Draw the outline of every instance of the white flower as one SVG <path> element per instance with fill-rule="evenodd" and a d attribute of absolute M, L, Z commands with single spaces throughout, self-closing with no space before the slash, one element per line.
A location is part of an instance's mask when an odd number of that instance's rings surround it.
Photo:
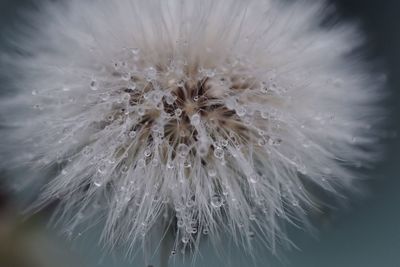
<path fill-rule="evenodd" d="M 352 26 L 320 27 L 324 5 L 301 1 L 295 4 L 284 4 L 269 0 L 186 0 L 150 1 L 128 0 L 109 1 L 101 0 L 71 0 L 64 3 L 46 2 L 13 40 L 20 53 L 9 54 L 9 68 L 14 70 L 12 82 L 16 91 L 11 98 L 2 99 L 8 126 L 14 126 L 7 133 L 4 145 L 17 153 L 2 158 L 8 166 L 29 166 L 32 171 L 24 176 L 32 183 L 43 183 L 33 174 L 56 168 L 37 203 L 40 207 L 60 199 L 60 220 L 67 220 L 67 231 L 81 224 L 92 224 L 95 218 L 105 217 L 105 225 L 102 238 L 111 245 L 126 244 L 131 249 L 155 230 L 155 225 L 162 222 L 176 231 L 175 247 L 196 249 L 200 240 L 206 236 L 216 242 L 222 232 L 228 232 L 238 244 L 251 251 L 254 235 L 274 251 L 276 241 L 286 241 L 280 222 L 301 219 L 315 204 L 305 185 L 312 184 L 336 194 L 343 188 L 351 189 L 355 176 L 349 167 L 371 162 L 375 155 L 361 148 L 375 145 L 375 130 L 371 129 L 377 112 L 376 103 L 380 98 L 378 78 L 369 76 L 351 52 L 360 45 L 360 36 Z"/>

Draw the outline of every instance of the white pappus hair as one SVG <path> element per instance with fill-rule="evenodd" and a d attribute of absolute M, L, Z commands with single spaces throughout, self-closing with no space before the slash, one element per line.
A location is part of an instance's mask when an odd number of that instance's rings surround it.
<path fill-rule="evenodd" d="M 315 205 L 315 200 L 306 185 L 311 184 L 337 195 L 343 189 L 352 189 L 356 176 L 350 167 L 368 163 L 375 159 L 375 154 L 362 148 L 373 146 L 376 141 L 374 123 L 377 113 L 377 102 L 381 99 L 379 78 L 371 76 L 351 52 L 361 44 L 360 35 L 352 25 L 321 26 L 325 6 L 319 2 L 301 1 L 289 4 L 271 0 L 187 0 L 149 1 L 129 0 L 73 0 L 61 2 L 46 1 L 12 39 L 17 51 L 2 57 L 11 75 L 13 92 L 2 99 L 4 149 L 15 152 L 1 159 L 9 167 L 29 167 L 24 176 L 30 184 L 43 183 L 44 172 L 51 176 L 35 205 L 41 207 L 59 201 L 57 217 L 65 222 L 68 232 L 80 224 L 90 225 L 103 218 L 105 223 L 102 239 L 111 246 L 125 244 L 131 253 L 138 244 L 163 224 L 164 229 L 173 229 L 176 239 L 173 249 L 181 248 L 197 250 L 200 240 L 205 237 L 216 243 L 222 232 L 228 233 L 238 245 L 251 253 L 254 236 L 275 252 L 276 242 L 287 240 L 281 225 L 282 220 L 298 224 Z"/>

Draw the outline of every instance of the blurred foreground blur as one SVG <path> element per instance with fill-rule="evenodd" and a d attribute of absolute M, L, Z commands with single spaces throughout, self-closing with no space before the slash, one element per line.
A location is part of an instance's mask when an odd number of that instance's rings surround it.
<path fill-rule="evenodd" d="M 0 194 L 0 267 L 68 267 L 73 266 L 80 267 L 76 260 L 77 256 L 72 254 L 64 245 L 62 241 L 50 235 L 49 230 L 44 228 L 40 215 L 27 219 L 18 214 L 8 200 L 5 194 Z"/>

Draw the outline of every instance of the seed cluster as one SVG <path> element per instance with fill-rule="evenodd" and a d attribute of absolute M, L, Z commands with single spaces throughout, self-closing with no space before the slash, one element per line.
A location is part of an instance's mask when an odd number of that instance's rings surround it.
<path fill-rule="evenodd" d="M 198 248 L 202 236 L 207 235 L 214 245 L 225 231 L 235 243 L 252 252 L 254 236 L 275 252 L 276 242 L 287 241 L 281 222 L 304 222 L 306 211 L 316 206 L 316 200 L 306 188 L 318 188 L 336 195 L 341 188 L 352 189 L 356 174 L 347 166 L 359 166 L 373 162 L 377 156 L 364 146 L 374 147 L 378 135 L 373 128 L 376 118 L 380 81 L 373 75 L 366 75 L 348 55 L 360 44 L 355 27 L 343 25 L 328 30 L 319 27 L 323 6 L 319 4 L 290 3 L 268 0 L 241 1 L 237 0 L 215 1 L 211 0 L 93 1 L 71 0 L 61 4 L 56 1 L 44 1 L 42 14 L 33 20 L 34 27 L 26 27 L 38 32 L 16 36 L 17 52 L 5 57 L 10 67 L 4 69 L 18 71 L 9 75 L 16 91 L 1 102 L 0 109 L 4 115 L 6 133 L 1 144 L 9 153 L 0 162 L 14 167 L 27 166 L 33 184 L 42 183 L 45 169 L 50 177 L 34 207 L 43 207 L 56 200 L 59 205 L 55 217 L 65 223 L 67 232 L 101 220 L 105 222 L 102 238 L 109 246 L 127 245 L 129 252 L 135 251 L 139 241 L 155 240 L 157 244 L 164 234 L 156 231 L 170 229 L 177 237 L 171 255 L 179 248 Z"/>
<path fill-rule="evenodd" d="M 223 70 L 217 69 L 203 69 L 197 66 L 193 67 L 185 66 L 177 70 L 170 66 L 157 65 L 153 67 L 139 68 L 136 64 L 133 71 L 129 71 L 128 63 L 115 63 L 112 75 L 121 79 L 125 86 L 110 95 L 120 95 L 112 105 L 110 113 L 104 120 L 105 129 L 115 122 L 124 123 L 128 126 L 126 136 L 130 138 L 120 148 L 115 155 L 119 157 L 133 158 L 142 165 L 150 162 L 162 164 L 171 168 L 184 160 L 184 164 L 189 168 L 199 158 L 203 166 L 207 168 L 207 162 L 214 161 L 219 161 L 225 164 L 227 155 L 232 156 L 231 149 L 248 149 L 253 146 L 263 147 L 267 145 L 277 145 L 282 141 L 278 138 L 272 139 L 266 132 L 269 118 L 269 112 L 273 107 L 265 107 L 263 102 L 266 98 L 272 100 L 276 94 L 276 84 L 271 82 L 259 81 L 254 77 L 247 75 L 245 67 L 236 61 L 235 64 L 228 63 Z M 93 90 L 99 90 L 97 82 L 93 80 L 90 84 Z M 134 49 L 136 61 L 140 54 L 139 50 Z M 129 144 L 134 142 L 141 143 L 140 147 Z M 103 101 L 110 101 L 108 96 Z"/>

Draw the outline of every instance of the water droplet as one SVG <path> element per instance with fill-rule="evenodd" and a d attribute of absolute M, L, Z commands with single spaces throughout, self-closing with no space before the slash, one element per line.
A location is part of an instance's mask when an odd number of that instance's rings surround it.
<path fill-rule="evenodd" d="M 139 107 L 137 111 L 138 111 L 138 115 L 141 116 L 145 115 L 145 109 L 143 107 Z"/>
<path fill-rule="evenodd" d="M 227 99 L 225 104 L 228 109 L 233 110 L 236 108 L 237 104 L 236 99 L 231 97 L 232 98 L 229 98 Z"/>
<path fill-rule="evenodd" d="M 200 115 L 198 114 L 194 114 L 191 118 L 191 124 L 195 126 L 199 125 L 200 123 Z"/>
<path fill-rule="evenodd" d="M 180 117 L 182 113 L 182 110 L 179 108 L 178 107 L 175 111 L 175 115 L 178 117 Z"/>
<path fill-rule="evenodd" d="M 137 166 L 140 168 L 142 168 L 146 166 L 146 161 L 143 159 L 139 159 L 137 163 Z"/>
<path fill-rule="evenodd" d="M 190 208 L 194 206 L 195 202 L 193 199 L 189 199 L 186 204 L 187 207 Z"/>
<path fill-rule="evenodd" d="M 131 78 L 131 73 L 127 72 L 126 73 L 122 73 L 121 76 L 122 80 L 127 81 L 129 81 Z"/>
<path fill-rule="evenodd" d="M 176 250 L 175 249 L 171 251 L 171 256 L 175 256 L 176 254 Z"/>
<path fill-rule="evenodd" d="M 267 94 L 269 92 L 268 85 L 267 87 L 266 82 L 262 82 L 260 88 L 261 93 Z"/>
<path fill-rule="evenodd" d="M 238 106 L 240 107 L 237 107 L 235 111 L 236 111 L 236 114 L 240 117 L 244 116 L 246 113 L 246 108 L 242 106 Z"/>
<path fill-rule="evenodd" d="M 181 203 L 177 203 L 175 206 L 175 211 L 179 214 L 180 211 L 184 208 L 182 204 Z"/>
<path fill-rule="evenodd" d="M 183 88 L 185 86 L 185 82 L 182 80 L 180 80 L 177 84 L 177 86 Z"/>
<path fill-rule="evenodd" d="M 137 89 L 136 83 L 131 83 L 128 87 L 128 89 L 133 91 Z"/>
<path fill-rule="evenodd" d="M 164 106 L 162 102 L 158 102 L 160 103 L 157 103 L 156 108 L 158 110 L 163 110 L 164 108 Z"/>
<path fill-rule="evenodd" d="M 146 81 L 147 80 L 149 82 L 153 80 L 155 80 L 155 79 L 157 75 L 157 70 L 155 68 L 151 67 L 150 67 L 145 70 Z"/>
<path fill-rule="evenodd" d="M 110 96 L 110 94 L 106 93 L 100 95 L 101 99 L 101 100 L 105 101 L 109 100 Z"/>
<path fill-rule="evenodd" d="M 178 156 L 182 158 L 186 158 L 188 155 L 190 151 L 190 148 L 185 144 L 179 144 L 177 147 L 177 152 Z"/>
<path fill-rule="evenodd" d="M 182 137 L 186 137 L 188 135 L 188 131 L 186 129 L 182 129 L 179 133 L 179 136 Z"/>
<path fill-rule="evenodd" d="M 209 125 L 212 127 L 217 127 L 218 125 L 218 120 L 214 118 L 209 118 Z"/>
<path fill-rule="evenodd" d="M 208 153 L 208 146 L 204 144 L 201 144 L 198 148 L 197 150 L 200 157 L 201 156 L 206 156 Z"/>
<path fill-rule="evenodd" d="M 250 239 L 253 239 L 255 237 L 255 233 L 253 231 L 249 231 L 247 234 Z"/>
<path fill-rule="evenodd" d="M 156 132 L 161 132 L 162 130 L 162 126 L 158 125 L 159 124 L 154 124 L 151 129 L 152 131 L 158 133 Z"/>
<path fill-rule="evenodd" d="M 169 169 L 173 169 L 174 167 L 174 166 L 173 162 L 169 161 L 168 161 L 166 165 L 167 168 Z"/>
<path fill-rule="evenodd" d="M 129 167 L 125 164 L 124 163 L 121 167 L 121 169 L 120 169 L 122 173 L 127 173 L 129 169 Z"/>
<path fill-rule="evenodd" d="M 146 157 L 150 157 L 151 153 L 151 150 L 150 149 L 146 149 L 144 152 L 144 156 Z"/>
<path fill-rule="evenodd" d="M 139 48 L 132 48 L 131 51 L 134 56 L 137 56 L 139 54 L 140 50 Z"/>
<path fill-rule="evenodd" d="M 277 146 L 281 145 L 282 141 L 282 140 L 278 138 L 279 139 L 269 139 L 269 143 L 272 145 Z"/>
<path fill-rule="evenodd" d="M 257 143 L 258 143 L 259 146 L 263 146 L 266 145 L 266 142 L 264 138 L 259 138 Z"/>
<path fill-rule="evenodd" d="M 204 73 L 206 76 L 211 78 L 215 76 L 215 71 L 212 69 L 206 69 L 205 68 Z"/>
<path fill-rule="evenodd" d="M 208 175 L 211 177 L 216 177 L 217 173 L 215 169 L 211 168 L 209 169 L 208 170 Z"/>
<path fill-rule="evenodd" d="M 190 168 L 191 166 L 191 165 L 190 161 L 186 160 L 184 163 L 184 168 Z"/>
<path fill-rule="evenodd" d="M 224 152 L 222 148 L 218 148 L 218 146 L 214 151 L 214 156 L 219 159 L 223 159 L 224 156 Z"/>
<path fill-rule="evenodd" d="M 97 84 L 95 80 L 92 80 L 90 84 L 90 89 L 95 91 L 98 90 Z"/>
<path fill-rule="evenodd" d="M 213 197 L 212 195 L 211 202 L 212 207 L 216 208 L 220 208 L 223 204 L 223 200 L 221 196 L 217 195 L 214 195 Z"/>
<path fill-rule="evenodd" d="M 269 117 L 267 112 L 266 111 L 262 111 L 261 113 L 261 117 L 264 119 L 268 119 L 268 117 Z"/>
<path fill-rule="evenodd" d="M 114 116 L 113 115 L 109 115 L 108 117 L 107 115 L 107 121 L 112 122 L 114 120 Z"/>
<path fill-rule="evenodd" d="M 206 235 L 210 234 L 209 233 L 209 230 L 206 228 L 203 229 L 203 234 Z"/>
<path fill-rule="evenodd" d="M 83 155 L 88 156 L 93 152 L 93 149 L 91 147 L 87 146 L 82 150 Z"/>
<path fill-rule="evenodd" d="M 224 139 L 222 141 L 221 139 L 221 144 L 223 147 L 227 147 L 228 145 L 228 140 Z"/>
<path fill-rule="evenodd" d="M 153 104 L 157 104 L 160 103 L 163 97 L 163 93 L 160 91 L 156 91 L 151 95 L 151 99 L 153 103 Z"/>
<path fill-rule="evenodd" d="M 308 174 L 307 173 L 307 169 L 305 165 L 299 165 L 301 166 L 297 166 L 299 167 L 297 168 L 300 173 L 304 175 Z"/>
<path fill-rule="evenodd" d="M 249 176 L 249 179 L 250 183 L 254 184 L 258 182 L 259 180 L 259 176 L 257 174 L 253 174 Z"/>
<path fill-rule="evenodd" d="M 106 167 L 103 163 L 102 165 L 99 165 L 97 171 L 101 174 L 105 173 L 106 169 Z"/>
<path fill-rule="evenodd" d="M 167 95 L 166 97 L 165 95 L 165 100 L 168 105 L 173 105 L 176 100 L 176 96 L 171 95 Z"/>
<path fill-rule="evenodd" d="M 182 243 L 187 244 L 188 243 L 190 239 L 189 240 L 189 236 L 184 236 L 182 239 Z"/>
<path fill-rule="evenodd" d="M 43 108 L 40 104 L 36 104 L 32 107 L 37 110 L 42 110 Z"/>
<path fill-rule="evenodd" d="M 130 131 L 128 135 L 130 136 L 128 137 L 134 138 L 136 135 L 136 131 L 132 130 L 133 131 Z"/>

